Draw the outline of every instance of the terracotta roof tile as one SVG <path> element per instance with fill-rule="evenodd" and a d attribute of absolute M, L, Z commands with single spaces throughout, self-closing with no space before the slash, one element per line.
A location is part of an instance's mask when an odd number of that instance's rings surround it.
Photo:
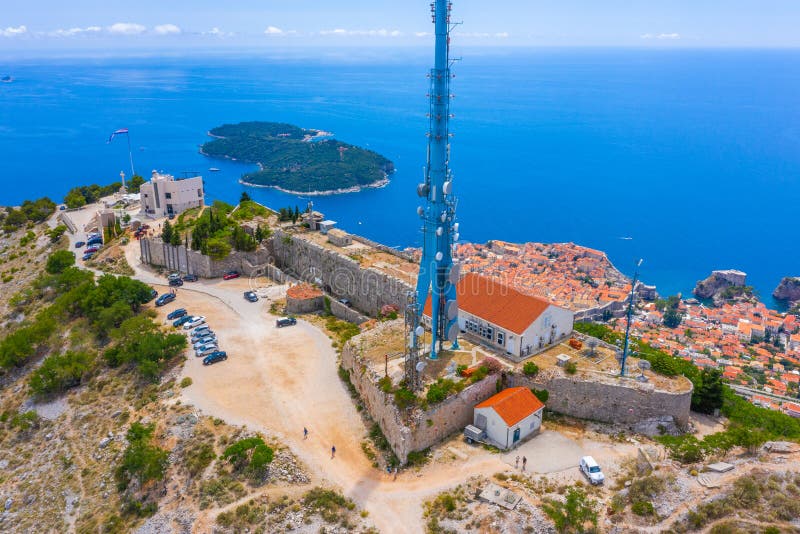
<path fill-rule="evenodd" d="M 464 311 L 517 334 L 521 334 L 552 304 L 547 300 L 522 293 L 508 286 L 489 278 L 472 273 L 468 273 L 457 283 L 457 297 L 459 309 Z M 431 313 L 430 295 L 425 303 L 424 314 L 429 317 Z"/>
<path fill-rule="evenodd" d="M 528 388 L 522 387 L 513 387 L 504 390 L 475 406 L 475 408 L 493 408 L 496 413 L 503 419 L 508 426 L 512 426 L 544 407 L 544 405 Z"/>

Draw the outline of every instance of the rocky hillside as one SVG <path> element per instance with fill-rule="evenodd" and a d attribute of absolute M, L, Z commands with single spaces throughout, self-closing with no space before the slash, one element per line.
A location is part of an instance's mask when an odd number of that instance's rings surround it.
<path fill-rule="evenodd" d="M 784 277 L 774 291 L 772 296 L 776 299 L 792 302 L 800 301 L 800 277 Z"/>
<path fill-rule="evenodd" d="M 724 276 L 714 271 L 710 276 L 705 279 L 697 282 L 692 294 L 701 299 L 708 299 L 712 300 L 715 306 L 720 306 L 726 302 L 755 301 L 757 300 L 753 292 L 753 288 L 750 286 L 736 284 Z"/>

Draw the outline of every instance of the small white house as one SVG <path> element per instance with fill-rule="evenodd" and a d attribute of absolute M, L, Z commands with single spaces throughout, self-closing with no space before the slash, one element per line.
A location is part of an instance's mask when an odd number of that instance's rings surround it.
<path fill-rule="evenodd" d="M 545 405 L 526 387 L 514 387 L 506 389 L 475 406 L 474 411 L 474 426 L 486 432 L 488 438 L 495 444 L 503 449 L 510 449 L 526 437 L 539 431 L 542 421 L 542 415 Z"/>
<path fill-rule="evenodd" d="M 550 347 L 562 341 L 573 332 L 574 312 L 541 298 L 526 294 L 491 278 L 468 272 L 457 284 L 458 324 L 461 332 L 501 351 L 516 359 L 520 359 Z M 430 323 L 430 296 L 424 310 L 423 320 L 428 327 Z"/>

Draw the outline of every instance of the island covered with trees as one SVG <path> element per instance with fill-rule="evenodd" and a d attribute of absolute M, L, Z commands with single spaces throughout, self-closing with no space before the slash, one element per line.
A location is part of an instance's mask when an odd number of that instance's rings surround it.
<path fill-rule="evenodd" d="M 214 139 L 204 144 L 201 149 L 202 154 L 211 157 L 228 159 L 257 164 L 260 170 L 243 175 L 241 182 L 248 185 L 268 187 L 299 194 L 328 194 L 357 191 L 367 187 L 379 187 L 388 183 L 388 175 L 395 171 L 393 163 L 383 156 L 375 152 L 333 139 L 330 134 L 318 130 L 306 129 L 284 123 L 264 122 L 247 122 L 225 125 L 212 129 L 209 133 Z"/>

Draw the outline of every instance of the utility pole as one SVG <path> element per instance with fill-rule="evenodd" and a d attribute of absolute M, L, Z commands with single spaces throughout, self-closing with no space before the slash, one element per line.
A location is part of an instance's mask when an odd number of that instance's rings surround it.
<path fill-rule="evenodd" d="M 628 356 L 629 342 L 629 337 L 632 319 L 633 308 L 635 296 L 635 291 L 640 267 L 643 261 L 641 258 L 637 263 L 635 273 L 633 278 L 631 291 L 627 313 L 627 320 L 623 352 L 621 360 L 621 369 L 620 376 L 624 378 L 626 370 L 626 361 Z"/>

